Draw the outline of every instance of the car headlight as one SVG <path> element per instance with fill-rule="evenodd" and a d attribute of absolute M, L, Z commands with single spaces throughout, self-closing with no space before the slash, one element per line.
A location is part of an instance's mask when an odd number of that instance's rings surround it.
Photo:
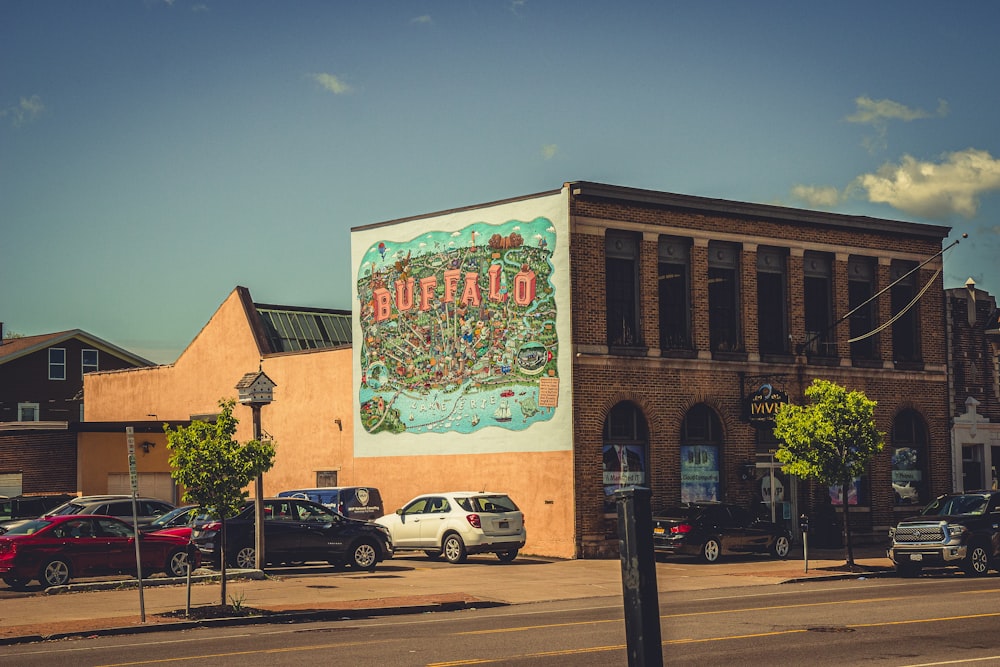
<path fill-rule="evenodd" d="M 967 527 L 960 525 L 949 525 L 947 528 L 949 538 L 954 538 L 963 536 L 967 531 Z"/>

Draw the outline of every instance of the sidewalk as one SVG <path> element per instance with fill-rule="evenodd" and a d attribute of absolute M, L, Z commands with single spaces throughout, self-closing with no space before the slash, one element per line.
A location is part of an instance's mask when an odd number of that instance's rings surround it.
<path fill-rule="evenodd" d="M 622 595 L 621 566 L 618 560 L 555 560 L 522 556 L 510 564 L 502 564 L 493 557 L 470 558 L 469 565 L 430 567 L 423 558 L 404 556 L 380 564 L 374 572 L 324 572 L 313 575 L 282 576 L 280 569 L 267 574 L 257 571 L 231 572 L 227 587 L 227 602 L 251 614 L 199 620 L 184 618 L 188 592 L 183 580 L 152 579 L 144 582 L 142 600 L 146 620 L 143 624 L 137 581 L 73 584 L 44 594 L 5 599 L 0 607 L 0 645 L 69 637 L 185 629 L 204 625 L 251 624 L 366 617 L 561 600 Z M 760 558 L 729 558 L 712 565 L 686 560 L 659 560 L 656 565 L 658 593 L 774 584 L 805 580 L 880 577 L 892 571 L 892 565 L 882 550 L 871 548 L 854 549 L 856 572 L 844 572 L 845 559 L 842 550 L 810 551 L 808 573 L 800 551 L 785 561 Z M 192 610 L 218 605 L 222 599 L 217 574 L 197 578 L 190 591 Z"/>

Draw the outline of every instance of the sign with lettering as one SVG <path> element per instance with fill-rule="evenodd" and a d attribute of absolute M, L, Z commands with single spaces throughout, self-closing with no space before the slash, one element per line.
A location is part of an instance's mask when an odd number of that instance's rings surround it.
<path fill-rule="evenodd" d="M 750 423 L 762 424 L 772 422 L 781 404 L 788 403 L 788 398 L 786 392 L 775 388 L 769 383 L 764 383 L 748 398 L 748 415 Z"/>

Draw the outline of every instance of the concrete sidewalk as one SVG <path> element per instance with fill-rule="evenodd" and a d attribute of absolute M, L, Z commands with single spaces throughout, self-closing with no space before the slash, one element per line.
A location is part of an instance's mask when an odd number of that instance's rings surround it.
<path fill-rule="evenodd" d="M 622 597 L 621 568 L 619 560 L 555 560 L 522 556 L 508 565 L 486 556 L 470 558 L 468 565 L 431 566 L 424 558 L 404 556 L 380 564 L 374 573 L 324 570 L 315 574 L 289 574 L 279 570 L 234 572 L 227 584 L 227 601 L 248 615 L 233 612 L 222 618 L 195 620 L 183 617 L 188 604 L 188 589 L 183 580 L 145 580 L 141 601 L 136 581 L 75 584 L 43 593 L 5 599 L 0 607 L 0 645 L 69 637 L 182 629 L 213 624 L 246 624 L 339 619 L 596 597 Z M 811 551 L 808 573 L 800 551 L 785 561 L 758 557 L 728 558 L 717 564 L 704 564 L 689 560 L 661 559 L 656 563 L 658 592 L 681 591 L 775 584 L 789 581 L 883 576 L 892 571 L 892 565 L 880 548 L 855 549 L 856 571 L 846 572 L 843 551 Z M 190 591 L 190 606 L 193 611 L 221 603 L 218 574 L 197 578 Z"/>

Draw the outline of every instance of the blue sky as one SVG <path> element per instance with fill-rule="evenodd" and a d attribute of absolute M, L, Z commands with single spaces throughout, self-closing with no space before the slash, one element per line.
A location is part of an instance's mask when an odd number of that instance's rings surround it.
<path fill-rule="evenodd" d="M 945 255 L 945 287 L 961 286 L 971 276 L 981 288 L 1000 294 L 993 258 L 1000 244 L 1000 93 L 998 83 L 1000 2 L 882 2 L 599 2 L 513 1 L 3 0 L 0 5 L 0 314 L 6 330 L 28 335 L 79 328 L 157 362 L 173 362 L 235 285 L 246 285 L 258 302 L 350 309 L 350 227 L 555 189 L 565 181 L 586 180 L 686 194 L 948 225 L 970 237 Z"/>

